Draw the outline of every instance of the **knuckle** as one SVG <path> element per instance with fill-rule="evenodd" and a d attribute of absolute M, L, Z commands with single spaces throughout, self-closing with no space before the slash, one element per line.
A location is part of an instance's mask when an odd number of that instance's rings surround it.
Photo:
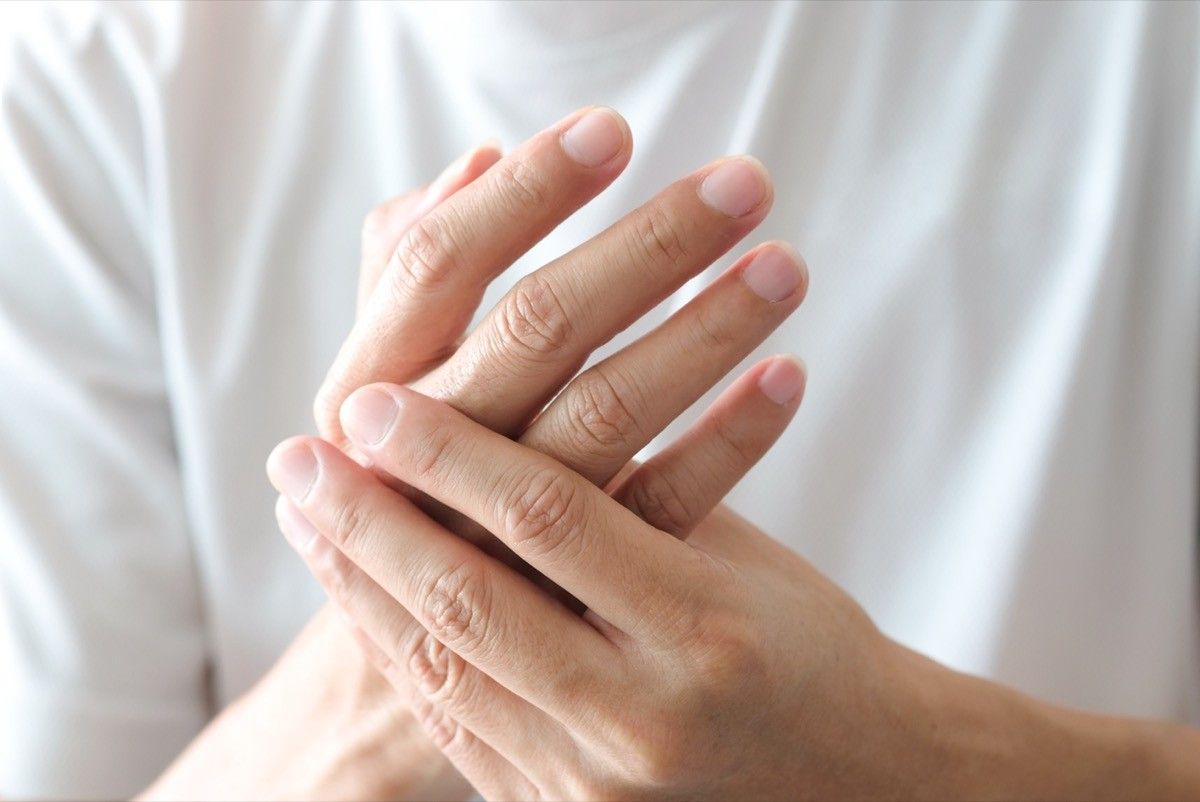
<path fill-rule="evenodd" d="M 524 557 L 545 557 L 562 551 L 569 544 L 578 544 L 581 538 L 573 537 L 582 521 L 583 510 L 574 484 L 562 474 L 550 469 L 542 469 L 523 477 L 514 491 L 507 494 L 503 518 L 513 548 Z"/>
<path fill-rule="evenodd" d="M 590 450 L 596 447 L 607 449 L 627 443 L 634 439 L 637 433 L 637 417 L 630 408 L 630 403 L 613 378 L 597 368 L 592 368 L 579 376 L 573 386 L 567 388 L 565 399 L 567 424 L 570 428 L 569 433 L 583 449 Z"/>
<path fill-rule="evenodd" d="M 388 271 L 391 278 L 389 283 L 395 293 L 403 299 L 409 298 L 414 290 L 428 291 L 443 285 L 448 276 L 455 272 L 461 251 L 451 233 L 453 227 L 442 218 L 449 212 L 443 211 L 438 215 L 428 215 L 417 220 L 404 234 L 397 245 L 394 255 L 396 269 Z"/>
<path fill-rule="evenodd" d="M 641 713 L 628 716 L 616 726 L 618 745 L 618 787 L 653 788 L 660 789 L 675 788 L 695 775 L 687 730 L 691 727 L 667 726 L 660 722 L 668 720 L 665 716 L 655 716 Z M 670 715 L 677 716 L 677 712 L 672 710 Z"/>
<path fill-rule="evenodd" d="M 484 574 L 465 563 L 441 573 L 428 585 L 419 602 L 423 620 L 430 634 L 439 641 L 457 651 L 475 652 L 484 641 L 491 616 L 491 594 Z"/>
<path fill-rule="evenodd" d="M 549 204 L 551 192 L 549 178 L 544 171 L 536 167 L 528 159 L 514 158 L 501 163 L 497 172 L 497 185 L 501 195 L 511 206 L 513 211 L 524 212 L 545 207 Z"/>
<path fill-rule="evenodd" d="M 701 705 L 715 701 L 712 697 L 728 693 L 730 681 L 747 682 L 758 682 L 766 674 L 766 666 L 760 644 L 754 640 L 752 622 L 744 621 L 735 614 L 718 612 L 704 624 L 703 629 L 694 629 L 690 645 L 693 660 L 704 670 L 695 675 L 700 678 L 696 689 Z"/>
<path fill-rule="evenodd" d="M 635 217 L 634 234 L 636 246 L 645 259 L 647 264 L 661 264 L 674 265 L 686 259 L 689 253 L 684 238 L 674 217 L 659 203 L 652 203 L 641 208 Z"/>
<path fill-rule="evenodd" d="M 517 283 L 498 308 L 498 322 L 505 346 L 515 346 L 523 357 L 543 358 L 564 347 L 571 337 L 571 323 L 568 315 L 556 292 L 548 282 L 532 274 Z"/>
<path fill-rule="evenodd" d="M 464 732 L 458 722 L 439 705 L 427 699 L 418 698 L 412 703 L 413 714 L 436 748 L 442 751 L 447 751 L 458 741 L 464 737 Z"/>
<path fill-rule="evenodd" d="M 675 564 L 674 571 L 677 581 L 673 585 L 651 588 L 646 602 L 647 608 L 655 611 L 654 620 L 643 635 L 647 641 L 668 654 L 691 655 L 695 652 L 707 652 L 709 642 L 720 634 L 723 621 L 737 619 L 741 609 L 747 609 L 752 603 L 745 594 L 735 570 L 726 563 L 698 550 L 692 550 Z M 754 622 L 739 621 L 749 629 Z"/>
<path fill-rule="evenodd" d="M 416 478 L 435 477 L 441 467 L 452 462 L 454 458 L 454 451 L 458 445 L 450 430 L 446 426 L 434 424 L 420 429 L 410 435 L 406 433 L 403 439 L 403 447 L 406 453 L 406 458 Z"/>
<path fill-rule="evenodd" d="M 673 626 L 675 642 L 683 661 L 694 668 L 693 681 L 680 701 L 706 707 L 714 703 L 739 683 L 757 683 L 764 680 L 769 668 L 761 640 L 756 637 L 757 629 L 747 610 L 752 609 L 752 602 L 746 598 L 745 587 L 728 567 L 721 570 L 706 572 L 704 581 L 706 605 L 701 605 L 695 598 L 688 603 L 691 613 L 682 608 L 674 610 Z"/>
<path fill-rule="evenodd" d="M 359 494 L 349 494 L 336 502 L 331 517 L 331 524 L 328 535 L 329 540 L 338 550 L 353 553 L 364 533 L 373 523 L 373 515 L 366 502 L 366 496 Z"/>
<path fill-rule="evenodd" d="M 712 428 L 713 434 L 719 444 L 719 450 L 726 455 L 727 463 L 727 469 L 737 470 L 742 466 L 754 465 L 759 456 L 753 442 L 748 441 L 744 435 L 736 429 L 733 423 L 727 416 L 719 415 L 712 421 Z"/>
<path fill-rule="evenodd" d="M 745 326 L 737 327 L 729 325 L 729 320 L 720 318 L 721 310 L 715 310 L 711 308 L 701 308 L 695 316 L 692 328 L 696 339 L 701 348 L 714 351 L 725 351 L 739 344 L 747 333 Z"/>
<path fill-rule="evenodd" d="M 691 506 L 678 484 L 678 480 L 674 479 L 648 462 L 632 477 L 626 496 L 627 506 L 636 514 L 653 527 L 674 534 L 685 532 L 692 524 Z"/>
<path fill-rule="evenodd" d="M 430 699 L 444 702 L 456 696 L 462 684 L 466 663 L 457 653 L 447 647 L 427 630 L 423 630 L 407 653 L 407 664 L 409 675 L 423 694 Z"/>

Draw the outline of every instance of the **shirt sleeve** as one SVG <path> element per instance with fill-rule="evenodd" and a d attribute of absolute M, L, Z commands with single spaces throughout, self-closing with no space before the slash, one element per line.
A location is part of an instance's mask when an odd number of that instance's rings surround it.
<path fill-rule="evenodd" d="M 0 797 L 123 798 L 144 788 L 201 727 L 209 715 L 205 686 L 206 645 L 155 313 L 153 214 L 145 194 L 143 155 L 150 131 L 147 99 L 139 95 L 137 65 L 115 31 L 101 19 L 63 21 L 53 13 L 5 43 L 0 78 L 0 635 Z"/>

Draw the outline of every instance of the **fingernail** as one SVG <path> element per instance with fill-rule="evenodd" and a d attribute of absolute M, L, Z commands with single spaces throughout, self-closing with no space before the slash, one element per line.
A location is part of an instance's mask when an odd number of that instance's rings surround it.
<path fill-rule="evenodd" d="M 281 531 L 288 543 L 296 550 L 300 552 L 306 551 L 317 536 L 318 532 L 298 508 L 287 497 L 280 497 L 280 501 L 278 515 Z"/>
<path fill-rule="evenodd" d="M 783 357 L 775 359 L 763 372 L 758 379 L 759 388 L 773 402 L 782 406 L 791 403 L 802 392 L 805 379 L 804 370 L 795 358 Z"/>
<path fill-rule="evenodd" d="M 341 416 L 343 429 L 350 438 L 364 445 L 374 445 L 383 440 L 390 430 L 395 420 L 398 410 L 395 400 L 391 394 L 372 388 L 366 388 L 353 393 L 341 407 Z"/>
<path fill-rule="evenodd" d="M 712 208 L 730 217 L 737 218 L 755 209 L 763 202 L 767 192 L 767 179 L 765 171 L 757 161 L 747 157 L 737 157 L 723 162 L 705 177 L 698 190 L 701 199 Z"/>
<path fill-rule="evenodd" d="M 784 250 L 772 247 L 761 249 L 742 272 L 742 279 L 756 295 L 772 303 L 782 300 L 790 296 L 801 283 L 801 275 L 795 259 Z"/>
<path fill-rule="evenodd" d="M 609 161 L 619 153 L 624 144 L 624 131 L 615 112 L 605 108 L 597 108 L 588 112 L 574 123 L 560 138 L 561 144 L 568 156 L 578 163 L 587 167 L 597 167 Z"/>
<path fill-rule="evenodd" d="M 294 500 L 302 500 L 308 493 L 317 477 L 319 466 L 312 449 L 306 445 L 298 445 L 279 453 L 274 460 L 274 475 L 282 492 Z"/>

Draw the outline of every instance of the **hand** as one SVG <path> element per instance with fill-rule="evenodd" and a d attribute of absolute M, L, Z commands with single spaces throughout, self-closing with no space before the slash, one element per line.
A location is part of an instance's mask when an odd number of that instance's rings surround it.
<path fill-rule="evenodd" d="M 336 412 L 348 391 L 373 381 L 403 382 L 452 405 L 484 425 L 552 456 L 603 487 L 646 442 L 736 365 L 801 302 L 808 281 L 804 265 L 788 246 L 771 242 L 751 250 L 709 288 L 651 334 L 580 375 L 555 397 L 589 354 L 715 260 L 762 221 L 770 207 L 773 189 L 760 164 L 744 158 L 721 159 L 678 181 L 602 233 L 519 281 L 464 340 L 461 336 L 490 280 L 537 240 L 611 182 L 629 161 L 631 136 L 623 120 L 609 108 L 578 111 L 542 132 L 421 218 L 371 252 L 392 254 L 373 294 L 318 395 L 315 413 L 323 436 L 346 448 Z M 506 547 L 471 522 L 418 498 L 438 519 L 509 564 L 528 570 Z M 671 513 L 661 496 L 673 492 L 653 470 L 642 472 L 627 491 L 659 514 Z M 653 404 L 645 396 L 645 387 L 658 388 Z"/>
<path fill-rule="evenodd" d="M 507 429 L 530 417 L 587 353 L 707 264 L 761 219 L 770 197 L 769 185 L 757 164 L 727 160 L 688 177 L 600 236 L 519 283 L 452 356 L 423 380 L 436 388 L 439 373 L 452 379 L 482 371 L 520 384 L 527 400 L 524 404 L 482 403 L 484 394 L 468 395 L 491 416 L 489 425 Z M 522 441 L 558 456 L 599 484 L 607 483 L 639 448 L 747 353 L 800 302 L 806 282 L 802 264 L 783 246 L 768 244 L 751 251 L 709 289 L 652 334 L 577 378 L 521 435 Z M 670 452 L 638 471 L 622 487 L 622 498 L 682 534 L 710 508 L 775 438 L 790 415 L 738 416 L 756 380 L 770 374 L 776 390 L 798 398 L 801 374 L 787 364 L 770 361 L 757 366 L 716 404 L 691 435 L 692 444 L 707 449 L 708 459 L 723 458 L 735 469 L 725 474 L 699 463 L 704 480 L 697 484 Z M 561 125 L 513 156 L 525 164 L 502 172 L 528 177 L 546 171 L 578 170 L 562 158 Z M 362 324 L 349 341 L 365 354 L 391 351 L 384 324 Z M 409 269 L 397 257 L 380 284 L 407 287 Z M 448 209 L 483 186 L 478 181 L 447 201 Z M 562 200 L 537 192 L 547 206 L 561 214 Z M 578 186 L 587 178 L 569 172 L 556 182 Z M 340 427 L 327 423 L 322 428 L 341 444 Z M 337 366 L 325 388 L 343 386 Z M 296 532 L 284 510 L 281 523 L 286 532 Z M 399 361 L 395 364 L 430 366 L 421 360 Z M 402 255 L 411 249 L 402 242 L 393 251 Z M 450 231 L 442 236 L 457 243 L 462 237 Z M 476 529 L 477 542 L 493 540 Z M 275 462 L 276 478 L 288 467 Z M 684 441 L 675 456 L 693 447 Z M 512 229 L 506 224 L 496 226 L 497 233 Z M 684 233 L 699 244 L 690 247 Z M 722 213 L 719 202 L 735 214 Z M 507 203 L 497 213 L 508 214 Z"/>
<path fill-rule="evenodd" d="M 576 113 L 537 136 L 490 171 L 499 154 L 485 146 L 463 160 L 461 173 L 451 168 L 425 195 L 411 194 L 377 207 L 364 226 L 358 321 L 315 404 L 322 431 L 345 446 L 328 413 L 357 382 L 380 378 L 396 381 L 422 380 L 468 414 L 511 428 L 530 419 L 591 350 L 701 269 L 756 225 L 769 209 L 770 187 L 757 165 L 739 161 L 699 192 L 705 178 L 730 162 L 709 166 L 682 180 L 606 232 L 520 283 L 465 342 L 459 337 L 493 274 L 613 179 L 629 159 L 629 136 L 622 120 L 610 111 L 597 112 L 616 127 L 607 132 L 592 119 L 592 156 L 579 163 L 566 154 L 587 148 L 563 135 L 584 113 Z M 745 255 L 723 278 L 651 336 L 581 376 L 524 432 L 523 439 L 602 481 L 612 477 L 664 422 L 676 416 L 743 357 L 799 304 L 807 281 L 803 266 L 786 247 L 769 243 Z M 355 678 L 330 691 L 348 709 L 393 708 L 407 703 L 383 682 L 361 679 L 355 653 L 334 642 L 341 635 L 326 625 L 326 636 L 305 639 L 303 648 L 293 648 L 253 694 L 277 683 L 276 699 L 299 697 L 287 679 L 304 673 L 285 666 L 321 664 L 320 654 L 339 654 L 348 664 L 310 680 L 337 683 L 339 674 Z M 756 459 L 782 428 L 788 416 L 768 415 L 752 426 L 725 426 L 746 394 L 729 391 L 713 407 L 693 436 L 715 453 L 738 453 L 737 465 Z M 688 525 L 695 511 L 678 507 L 680 476 L 659 468 L 671 463 L 664 454 L 623 490 L 650 515 Z M 645 384 L 626 384 L 668 369 L 689 371 L 651 404 L 634 394 Z M 574 317 L 560 320 L 539 340 L 548 317 L 537 317 L 554 293 L 571 293 L 572 304 L 561 308 L 589 326 L 566 330 Z M 245 727 L 225 726 L 216 741 L 245 746 L 237 732 L 258 732 L 252 720 Z M 380 762 L 361 761 L 346 775 L 376 777 Z M 720 497 L 738 476 L 712 477 L 708 491 Z M 607 141 L 617 149 L 607 162 L 594 163 L 595 144 Z M 334 723 L 347 735 L 333 740 L 353 744 L 353 720 L 347 717 Z M 599 270 L 618 269 L 621 286 L 595 278 Z M 410 788 L 400 763 L 388 787 Z M 470 531 L 459 527 L 490 547 L 500 545 L 480 530 Z M 773 371 L 777 382 L 797 374 L 785 365 Z M 393 742 L 406 740 L 408 731 L 401 725 L 390 733 Z M 677 350 L 698 348 L 691 361 L 677 359 Z M 751 369 L 750 380 L 772 367 L 770 360 Z M 612 307 L 596 301 L 607 292 L 618 301 Z M 286 743 L 297 728 L 275 733 Z M 302 748 L 292 752 L 311 769 Z M 386 796 L 370 786 L 357 793 Z M 309 792 L 329 796 L 319 783 Z"/>
<path fill-rule="evenodd" d="M 363 657 L 347 627 L 328 606 L 314 617 L 275 665 L 251 690 L 221 712 L 139 799 L 254 800 L 463 800 L 470 797 L 470 787 L 427 739 L 406 702 Z"/>
<path fill-rule="evenodd" d="M 1200 788 L 1194 759 L 1200 737 L 1179 727 L 1088 715 L 1037 703 L 1005 688 L 946 670 L 884 638 L 855 603 L 797 556 L 728 511 L 719 510 L 686 543 L 649 524 L 555 460 L 485 429 L 447 406 L 398 385 L 374 385 L 352 395 L 343 409 L 344 430 L 375 464 L 477 521 L 588 607 L 583 617 L 572 614 L 514 571 L 459 539 L 322 441 L 304 437 L 281 445 L 278 455 L 312 470 L 305 482 L 281 481 L 293 537 L 326 590 L 359 624 L 377 665 L 399 687 L 412 688 L 422 723 L 469 780 L 492 798 L 1066 798 L 1182 797 Z M 680 473 L 701 474 L 694 463 Z"/>
<path fill-rule="evenodd" d="M 419 728 L 406 702 L 367 661 L 344 623 L 328 605 L 319 611 L 266 675 L 248 692 L 220 713 L 141 797 L 145 799 L 390 799 L 451 800 L 468 798 L 471 790 Z M 376 208 L 364 223 L 359 288 L 359 309 L 365 305 L 386 263 L 395 238 L 430 209 L 475 179 L 500 157 L 494 146 L 484 145 L 465 154 L 429 185 L 399 196 Z M 403 319 L 405 308 L 399 307 L 396 314 Z"/>
<path fill-rule="evenodd" d="M 357 392 L 347 404 L 345 432 L 380 467 L 476 520 L 589 608 L 583 619 L 564 610 L 510 569 L 464 543 L 319 440 L 290 441 L 280 448 L 315 455 L 321 467 L 307 484 L 283 485 L 306 520 L 350 559 L 309 559 L 326 589 L 360 624 L 386 674 L 403 684 L 410 673 L 436 741 L 478 789 L 498 798 L 592 798 L 657 794 L 673 796 L 794 797 L 800 788 L 817 788 L 834 750 L 822 751 L 839 729 L 841 743 L 864 744 L 862 725 L 887 713 L 878 707 L 890 660 L 886 643 L 859 608 L 793 554 L 727 512 L 717 530 L 684 543 L 640 518 L 552 459 L 487 430 L 446 406 L 399 386 L 378 385 Z M 425 643 L 410 614 L 446 648 Z M 307 553 L 324 549 L 310 531 Z M 702 463 L 684 469 L 691 476 L 703 476 Z M 863 783 L 879 780 L 874 770 L 861 774 Z"/>

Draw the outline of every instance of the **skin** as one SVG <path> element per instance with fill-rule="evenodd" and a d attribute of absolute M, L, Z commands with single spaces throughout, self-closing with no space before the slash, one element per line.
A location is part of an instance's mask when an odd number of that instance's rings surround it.
<path fill-rule="evenodd" d="M 289 537 L 328 592 L 357 622 L 382 673 L 415 696 L 418 718 L 436 744 L 483 794 L 494 799 L 712 798 L 721 799 L 865 798 L 1195 798 L 1200 792 L 1200 735 L 1183 727 L 1092 715 L 1045 705 L 994 684 L 953 673 L 883 637 L 859 606 L 794 553 L 728 511 L 720 511 L 687 540 L 647 522 L 579 474 L 549 457 L 477 424 L 449 406 L 400 385 L 376 384 L 355 392 L 343 408 L 343 429 L 377 466 L 473 519 L 588 608 L 578 616 L 506 565 L 460 539 L 323 440 L 301 437 L 281 443 L 270 463 Z"/>
<path fill-rule="evenodd" d="M 489 281 L 550 229 L 610 183 L 629 161 L 629 129 L 615 112 L 599 110 L 613 125 L 613 154 L 604 160 L 581 163 L 571 157 L 564 134 L 590 110 L 584 109 L 549 127 L 502 160 L 493 147 L 476 148 L 426 189 L 389 201 L 372 212 L 364 226 L 358 319 L 313 406 L 320 430 L 347 462 L 414 503 L 572 610 L 583 609 L 477 524 L 375 467 L 367 454 L 346 440 L 336 413 L 349 391 L 371 381 L 403 382 L 444 400 L 473 419 L 571 466 L 652 520 L 672 521 L 681 532 L 697 525 L 781 433 L 799 403 L 805 375 L 797 362 L 782 356 L 761 361 L 740 377 L 682 439 L 642 467 L 629 462 L 633 454 L 736 365 L 799 305 L 808 283 L 805 265 L 784 243 L 765 243 L 748 251 L 706 291 L 655 331 L 576 377 L 587 355 L 721 255 L 759 224 L 770 207 L 771 186 L 760 166 L 748 160 L 744 167 L 761 181 L 761 198 L 734 216 L 705 205 L 700 186 L 722 161 L 686 176 L 600 235 L 518 283 L 473 332 L 463 334 Z M 371 656 L 370 641 L 323 610 L 257 687 L 223 713 L 145 794 L 144 798 L 464 798 L 469 790 L 430 744 L 411 712 L 412 690 L 397 693 L 357 649 L 347 648 L 355 637 Z M 790 290 L 768 300 L 754 293 L 744 277 L 751 264 L 765 258 L 790 275 Z M 782 405 L 765 396 L 762 384 L 789 391 Z M 280 505 L 281 526 L 287 531 L 291 509 Z"/>
<path fill-rule="evenodd" d="M 418 722 L 467 779 L 489 798 L 1152 798 L 1200 798 L 1200 733 L 1178 725 L 1096 715 L 1052 706 L 987 681 L 952 672 L 884 637 L 856 603 L 799 557 L 726 509 L 698 517 L 721 496 L 696 478 L 708 472 L 737 474 L 704 437 L 732 431 L 728 422 L 698 427 L 676 449 L 703 458 L 635 468 L 607 494 L 598 487 L 622 460 L 560 459 L 538 441 L 520 415 L 474 416 L 430 396 L 480 371 L 468 369 L 435 370 L 438 380 L 407 387 L 360 372 L 355 380 L 376 382 L 354 392 L 326 428 L 370 469 L 325 441 L 305 436 L 281 443 L 268 461 L 281 527 L 331 597 L 356 622 L 358 639 L 374 664 L 412 703 Z M 572 359 L 565 356 L 537 375 L 565 376 Z M 731 399 L 755 384 L 751 376 L 733 384 Z M 548 397 L 540 386 L 525 389 L 525 399 Z M 571 355 L 570 346 L 556 338 L 552 351 Z M 635 479 L 648 473 L 670 489 Z"/>

